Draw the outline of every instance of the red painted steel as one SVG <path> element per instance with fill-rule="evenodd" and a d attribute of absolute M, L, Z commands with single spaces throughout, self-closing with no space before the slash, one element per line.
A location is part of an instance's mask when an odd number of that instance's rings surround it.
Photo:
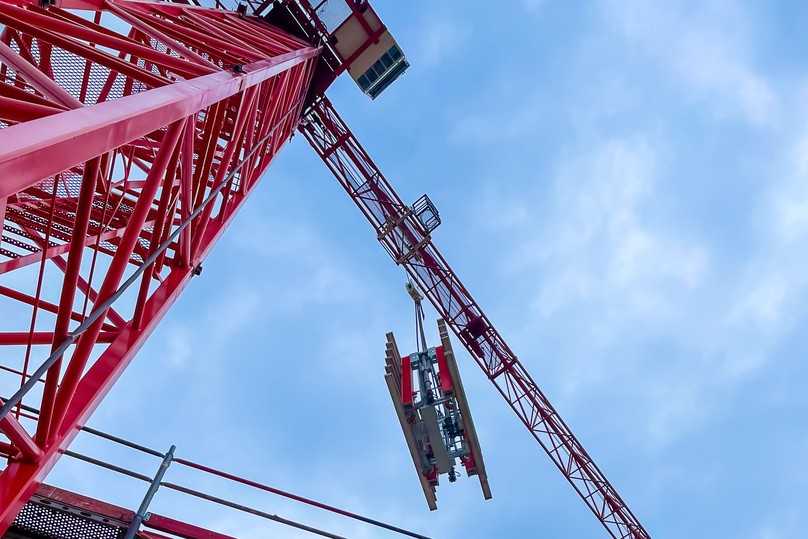
<path fill-rule="evenodd" d="M 403 407 L 413 406 L 413 375 L 412 371 L 411 360 L 409 356 L 404 356 L 401 361 L 401 397 Z"/>
<path fill-rule="evenodd" d="M 437 360 L 439 369 L 439 379 L 442 391 L 446 394 L 451 394 L 453 390 L 453 384 L 442 346 L 437 346 L 435 350 Z"/>
<path fill-rule="evenodd" d="M 135 515 L 133 511 L 102 501 L 48 485 L 42 484 L 36 489 L 36 494 L 52 502 L 56 502 L 85 512 L 92 515 L 109 518 L 122 523 L 128 523 L 132 521 Z M 182 522 L 152 512 L 143 524 L 148 529 L 167 533 L 186 539 L 236 539 L 231 536 L 218 533 Z M 144 538 L 164 536 L 146 531 L 142 531 L 137 535 Z"/>
<path fill-rule="evenodd" d="M 79 509 L 116 520 L 124 522 L 130 522 L 134 516 L 134 512 L 103 501 L 98 500 L 46 484 L 42 484 L 36 489 L 36 494 L 49 500 L 57 502 Z"/>
<path fill-rule="evenodd" d="M 8 347 L 3 373 L 18 373 L 21 385 L 53 350 L 55 362 L 44 373 L 44 384 L 25 398 L 41 400 L 39 417 L 12 411 L 0 419 L 0 429 L 10 440 L 12 457 L 0 474 L 0 536 L 9 525 L 193 276 L 203 260 L 257 184 L 260 176 L 296 128 L 320 50 L 255 17 L 177 4 L 130 1 L 65 1 L 60 6 L 99 9 L 118 20 L 119 32 L 100 26 L 98 12 L 91 21 L 56 6 L 42 7 L 36 2 L 0 0 L 0 159 L 0 277 L 10 277 L 0 289 L 0 345 Z M 140 286 L 130 294 L 118 294 L 119 285 L 143 265 Z M 93 312 L 104 313 L 77 336 L 70 333 Z M 19 421 L 20 416 L 35 423 L 29 431 Z M 186 219 L 191 223 L 181 233 L 173 234 Z M 75 342 L 60 358 L 61 344 Z"/>
<path fill-rule="evenodd" d="M 372 226 L 379 240 L 396 263 L 402 265 L 467 349 L 476 362 L 540 445 L 612 537 L 619 538 L 643 539 L 650 536 L 580 443 L 437 249 L 428 232 L 398 195 L 328 100 L 324 95 L 312 105 L 301 123 L 300 130 Z"/>

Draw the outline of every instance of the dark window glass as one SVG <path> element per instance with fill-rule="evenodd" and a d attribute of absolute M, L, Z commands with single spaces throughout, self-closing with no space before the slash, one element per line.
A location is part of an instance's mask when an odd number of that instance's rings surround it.
<path fill-rule="evenodd" d="M 374 64 L 369 67 L 366 72 L 357 79 L 358 84 L 362 90 L 373 98 L 377 97 L 380 93 L 403 73 L 409 66 L 400 49 L 395 44 L 386 52 L 381 55 Z"/>
<path fill-rule="evenodd" d="M 405 71 L 409 66 L 406 60 L 402 60 L 386 73 L 385 76 L 377 81 L 366 90 L 366 93 L 375 99 L 382 92 Z"/>

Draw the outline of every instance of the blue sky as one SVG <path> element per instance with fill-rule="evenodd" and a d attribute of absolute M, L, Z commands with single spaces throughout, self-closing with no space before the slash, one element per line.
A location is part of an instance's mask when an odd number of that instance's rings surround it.
<path fill-rule="evenodd" d="M 410 71 L 373 103 L 346 79 L 337 83 L 329 95 L 406 201 L 428 192 L 444 218 L 434 240 L 598 463 L 654 537 L 798 538 L 808 528 L 805 412 L 808 261 L 808 84 L 804 30 L 808 7 L 802 2 L 643 2 L 636 0 L 469 2 L 374 2 L 412 62 Z M 178 444 L 178 454 L 439 537 L 604 537 L 604 532 L 466 355 L 459 358 L 486 459 L 494 500 L 483 502 L 475 479 L 440 485 L 437 513 L 427 511 L 382 379 L 384 332 L 394 330 L 403 349 L 414 345 L 411 309 L 400 270 L 388 259 L 360 215 L 300 136 L 285 149 L 192 284 L 95 415 L 91 425 L 158 447 Z M 160 492 L 153 509 L 244 537 L 299 537 L 279 526 Z M 169 478 L 355 537 L 384 537 L 373 529 L 172 469 Z M 50 481 L 134 507 L 144 487 L 64 460 Z M 151 473 L 157 464 L 81 436 L 75 448 Z"/>

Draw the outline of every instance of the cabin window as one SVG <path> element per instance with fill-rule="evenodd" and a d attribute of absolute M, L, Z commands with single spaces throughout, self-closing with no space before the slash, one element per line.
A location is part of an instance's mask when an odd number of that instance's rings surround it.
<path fill-rule="evenodd" d="M 363 91 L 375 98 L 380 93 L 402 73 L 406 70 L 409 65 L 397 45 L 394 45 L 381 55 L 360 77 L 356 79 Z"/>

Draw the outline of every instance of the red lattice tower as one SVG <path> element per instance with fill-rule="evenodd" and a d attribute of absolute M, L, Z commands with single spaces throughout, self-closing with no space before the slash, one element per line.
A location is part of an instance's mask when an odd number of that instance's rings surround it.
<path fill-rule="evenodd" d="M 296 128 L 320 49 L 262 21 L 227 11 L 152 2 L 74 2 L 58 7 L 0 2 L 0 60 L 0 110 L 5 127 L 0 132 L 0 210 L 3 224 L 0 275 L 18 272 L 17 286 L 1 286 L 4 315 L 0 343 L 22 357 L 17 370 L 40 402 L 33 428 L 22 428 L 16 401 L 8 402 L 0 427 L 11 443 L 2 449 L 13 457 L 0 476 L 0 529 L 6 528 L 193 276 L 202 261 L 253 190 L 276 154 Z M 88 21 L 65 7 L 103 9 L 129 25 L 125 35 L 100 25 L 100 10 Z M 60 282 L 53 297 L 47 297 L 43 285 L 45 269 L 51 282 L 58 271 Z"/>

